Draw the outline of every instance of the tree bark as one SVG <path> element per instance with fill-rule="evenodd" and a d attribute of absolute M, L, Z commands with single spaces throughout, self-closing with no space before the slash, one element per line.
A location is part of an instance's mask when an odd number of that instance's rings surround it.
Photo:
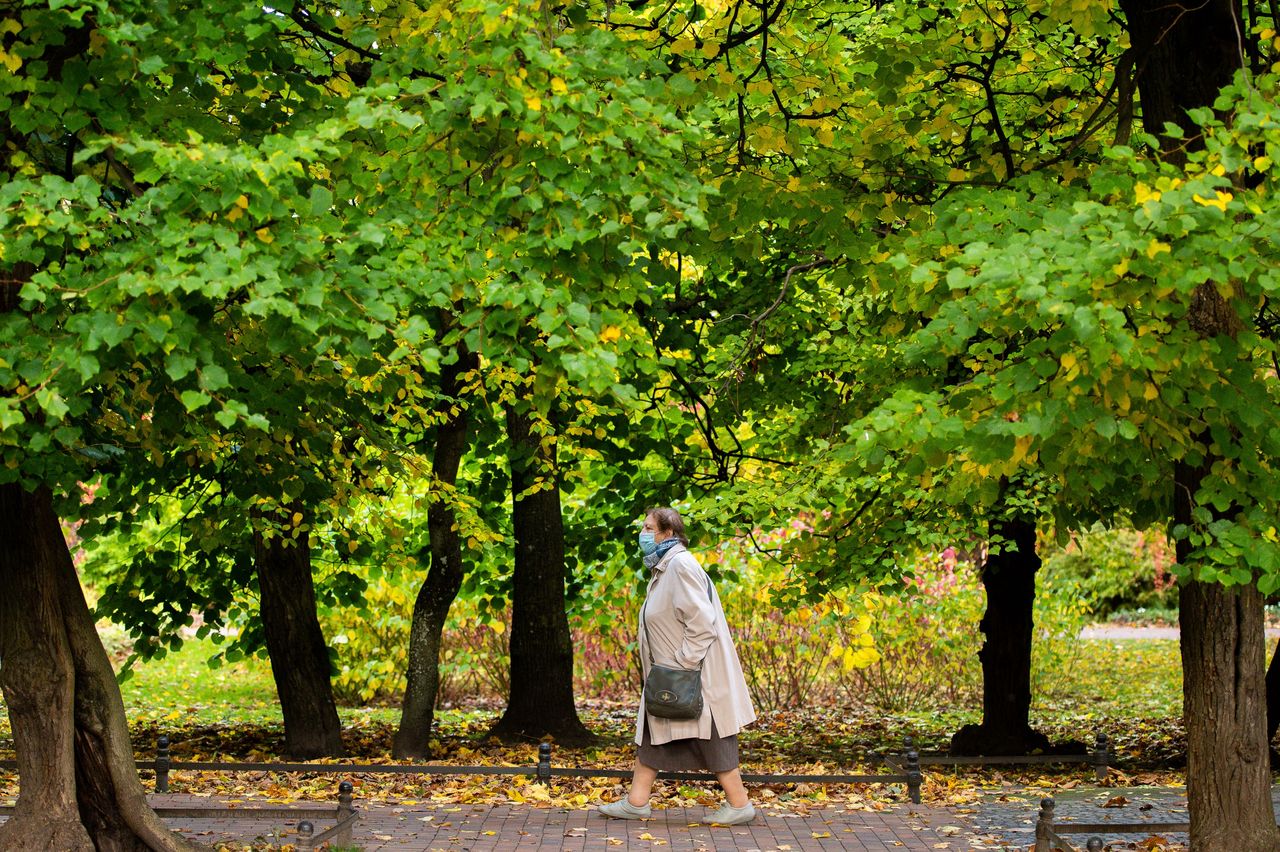
<path fill-rule="evenodd" d="M 1188 791 L 1191 847 L 1200 852 L 1280 850 L 1280 840 L 1271 803 L 1265 699 L 1263 601 L 1255 585 L 1228 588 L 1194 579 L 1194 566 L 1190 566 L 1191 578 L 1183 582 L 1180 598 L 1181 643 L 1184 680 L 1184 720 L 1188 741 Z M 1162 139 L 1166 159 L 1180 163 L 1186 150 L 1202 144 L 1187 110 L 1211 105 L 1242 63 L 1240 34 L 1244 32 L 1239 0 L 1209 0 L 1194 4 L 1171 4 L 1163 0 L 1121 0 L 1137 61 L 1137 79 L 1144 129 Z M 1242 325 L 1234 305 L 1218 293 L 1215 282 L 1207 282 L 1193 294 L 1186 323 L 1204 338 L 1239 335 Z M 1193 463 L 1181 459 L 1174 464 L 1174 523 L 1190 525 L 1201 483 L 1215 461 L 1203 426 L 1193 419 L 1187 427 L 1205 449 L 1205 457 Z M 1178 561 L 1186 565 L 1191 551 L 1186 540 L 1177 542 Z M 1164 130 L 1169 122 L 1181 128 L 1186 139 L 1171 138 Z M 1229 518 L 1239 510 L 1233 506 L 1216 515 Z"/>
<path fill-rule="evenodd" d="M 1180 596 L 1180 619 L 1184 685 L 1184 712 L 1188 744 L 1187 779 L 1192 821 L 1191 847 L 1199 852 L 1226 852 L 1230 850 L 1277 850 L 1280 846 L 1270 794 L 1271 773 L 1265 728 L 1267 709 L 1262 673 L 1265 662 L 1263 599 L 1255 585 L 1227 588 L 1216 582 L 1185 581 Z"/>
<path fill-rule="evenodd" d="M 337 757 L 344 754 L 339 720 L 330 682 L 331 669 L 327 647 L 318 621 L 308 535 L 301 532 L 295 540 L 276 536 L 268 540 L 255 530 L 254 549 L 260 596 L 260 609 L 265 639 L 284 720 L 286 753 L 295 758 Z"/>
<path fill-rule="evenodd" d="M 565 604 L 565 547 L 553 436 L 543 437 L 534 431 L 530 415 L 511 406 L 506 415 L 511 464 L 515 547 L 512 626 L 510 632 L 510 693 L 507 708 L 491 733 L 506 740 L 537 740 L 547 735 L 564 744 L 586 744 L 594 739 L 577 716 L 573 693 L 573 651 Z"/>
<path fill-rule="evenodd" d="M 19 483 L 0 484 L 0 612 L 0 684 L 8 709 L 19 767 L 20 791 L 13 816 L 0 828 L 0 848 L 12 852 L 46 850 L 53 852 L 156 850 L 191 850 L 197 848 L 169 830 L 147 804 L 130 743 L 122 699 L 108 657 L 99 640 L 47 489 L 25 490 Z"/>
<path fill-rule="evenodd" d="M 1009 755 L 1049 749 L 1048 738 L 1031 728 L 1029 721 L 1031 698 L 1031 663 L 1036 575 L 1042 563 L 1035 547 L 1036 533 L 1034 522 L 1020 517 L 995 526 L 992 537 L 1006 541 L 1000 552 L 989 557 L 980 575 L 987 595 L 987 605 L 980 626 L 985 638 L 979 654 L 983 673 L 983 720 L 981 724 L 965 726 L 953 736 L 950 747 L 953 754 Z"/>
<path fill-rule="evenodd" d="M 449 610 L 459 591 L 465 572 L 462 541 L 450 493 L 456 484 L 460 463 L 466 449 L 470 427 L 470 418 L 464 404 L 458 400 L 466 374 L 476 366 L 477 358 L 464 352 L 453 365 L 443 365 L 441 380 L 442 395 L 455 401 L 456 407 L 437 432 L 432 464 L 433 481 L 439 494 L 430 502 L 427 513 L 430 562 L 428 573 L 416 597 L 410 633 L 407 681 L 400 724 L 393 743 L 393 756 L 397 758 L 417 758 L 430 756 L 430 737 L 439 687 L 439 659 L 443 629 Z"/>

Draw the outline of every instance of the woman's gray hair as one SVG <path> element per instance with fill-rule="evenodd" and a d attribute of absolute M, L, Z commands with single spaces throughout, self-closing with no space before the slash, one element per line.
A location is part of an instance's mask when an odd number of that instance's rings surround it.
<path fill-rule="evenodd" d="M 686 534 L 683 519 L 677 510 L 669 507 L 657 507 L 646 510 L 645 517 L 654 519 L 659 529 L 671 533 L 684 545 L 688 545 L 689 540 Z"/>

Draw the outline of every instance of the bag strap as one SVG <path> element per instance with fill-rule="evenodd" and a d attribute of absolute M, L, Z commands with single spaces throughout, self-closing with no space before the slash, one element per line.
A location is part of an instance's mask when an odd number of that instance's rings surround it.
<path fill-rule="evenodd" d="M 648 599 L 648 594 L 642 606 L 641 619 L 645 634 L 649 660 L 651 667 L 656 664 L 653 657 L 652 648 L 652 644 L 649 638 L 646 614 Z M 708 601 L 714 603 L 714 599 L 712 593 L 713 586 L 709 575 L 704 571 L 707 581 Z"/>

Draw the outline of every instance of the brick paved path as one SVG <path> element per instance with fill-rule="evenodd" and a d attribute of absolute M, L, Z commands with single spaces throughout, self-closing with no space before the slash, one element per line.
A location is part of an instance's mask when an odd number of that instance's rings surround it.
<path fill-rule="evenodd" d="M 701 807 L 655 810 L 653 819 L 641 821 L 609 820 L 589 809 L 537 808 L 525 805 L 465 805 L 460 807 L 371 805 L 355 801 L 362 814 L 353 835 L 353 845 L 366 851 L 407 852 L 482 852 L 523 849 L 619 852 L 695 852 L 699 850 L 741 850 L 745 852 L 773 852 L 777 850 L 872 850 L 876 852 L 910 850 L 967 850 L 975 848 L 972 827 L 947 809 L 908 805 L 886 812 L 847 811 L 837 807 L 815 810 L 805 816 L 764 812 L 748 826 L 710 827 L 697 822 L 707 810 Z M 296 822 L 285 820 L 251 820 L 231 813 L 215 819 L 169 819 L 167 823 L 200 844 L 282 844 L 296 842 Z M 218 803 L 207 798 L 173 795 L 162 798 L 168 805 L 213 806 Z M 313 820 L 317 833 L 332 825 L 332 820 Z"/>

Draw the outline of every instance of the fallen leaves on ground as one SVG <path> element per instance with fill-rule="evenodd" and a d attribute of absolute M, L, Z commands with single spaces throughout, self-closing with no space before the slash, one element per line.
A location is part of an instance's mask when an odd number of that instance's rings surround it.
<path fill-rule="evenodd" d="M 336 801 L 338 782 L 350 779 L 358 802 L 465 806 L 476 803 L 583 808 L 618 799 L 625 791 L 625 779 L 557 777 L 546 787 L 529 776 L 391 774 L 348 771 L 338 774 L 286 773 L 260 771 L 232 773 L 176 771 L 171 775 L 171 791 L 248 802 Z M 880 761 L 881 754 L 902 752 L 908 734 L 922 751 L 941 751 L 963 719 L 955 716 L 901 715 L 863 709 L 810 707 L 768 714 L 740 737 L 743 771 L 761 774 L 887 774 L 894 771 Z M 1046 766 L 924 767 L 923 797 L 926 803 L 962 807 L 993 791 L 1034 805 L 1043 795 L 1093 782 L 1092 766 L 1077 763 Z M 138 761 L 153 760 L 155 739 L 162 733 L 170 737 L 173 761 L 283 762 L 281 727 L 257 723 L 174 726 L 152 719 L 132 727 Z M 505 744 L 487 736 L 501 708 L 476 707 L 468 712 L 441 714 L 432 742 L 432 758 L 417 763 L 530 768 L 537 762 L 537 743 Z M 1180 728 L 1163 719 L 1111 725 L 1089 718 L 1089 727 L 1106 730 L 1128 771 L 1114 773 L 1107 786 L 1183 786 L 1183 773 L 1168 768 Z M 761 810 L 802 814 L 816 808 L 834 807 L 850 811 L 880 811 L 908 801 L 901 783 L 834 784 L 753 783 L 753 799 Z M 600 736 L 596 745 L 584 748 L 553 747 L 552 766 L 628 770 L 634 759 L 634 706 L 590 700 L 582 708 L 583 721 Z M 349 757 L 312 763 L 396 764 L 389 754 L 395 726 L 381 719 L 363 718 L 343 730 Z M 654 806 L 718 806 L 722 794 L 713 782 L 658 782 Z M 1058 739 L 1085 737 L 1085 722 L 1069 717 L 1039 726 Z M 17 791 L 13 775 L 0 775 L 0 798 L 12 799 Z M 144 770 L 144 785 L 152 786 L 152 774 Z"/>

